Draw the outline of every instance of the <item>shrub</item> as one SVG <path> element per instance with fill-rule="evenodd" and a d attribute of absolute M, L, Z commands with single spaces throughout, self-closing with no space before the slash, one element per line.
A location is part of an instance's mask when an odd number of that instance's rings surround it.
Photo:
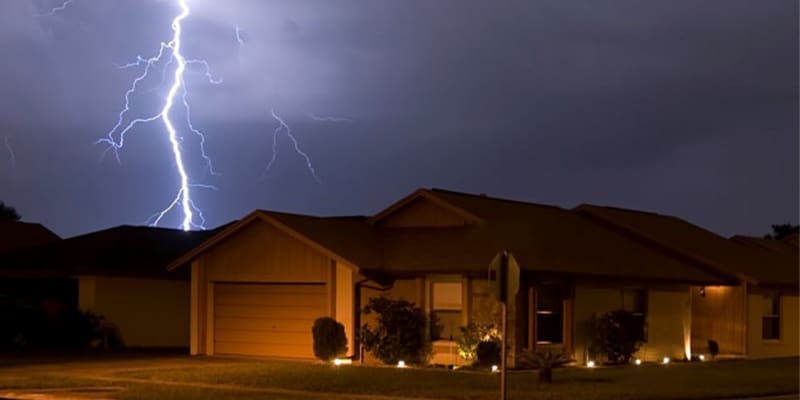
<path fill-rule="evenodd" d="M 719 353 L 719 345 L 717 341 L 713 340 L 708 340 L 708 346 L 709 352 L 712 357 L 714 360 Z"/>
<path fill-rule="evenodd" d="M 460 327 L 461 334 L 456 341 L 459 356 L 468 361 L 474 362 L 479 361 L 478 348 L 482 342 L 493 342 L 497 343 L 498 349 L 501 338 L 499 333 L 494 324 L 488 323 L 480 324 L 471 321 L 466 327 Z M 490 364 L 481 364 L 484 365 L 492 365 Z"/>
<path fill-rule="evenodd" d="M 424 312 L 413 304 L 404 300 L 394 300 L 383 297 L 371 298 L 363 310 L 364 315 L 376 314 L 376 324 L 373 328 L 367 324 L 362 325 L 360 339 L 365 348 L 386 364 L 395 364 L 402 359 L 407 363 L 420 365 L 426 363 L 431 351 L 431 343 L 427 334 L 427 318 Z"/>
<path fill-rule="evenodd" d="M 546 352 L 539 352 L 535 353 L 530 351 L 525 351 L 518 356 L 518 363 L 521 367 L 528 368 L 534 368 L 538 370 L 539 381 L 545 383 L 552 383 L 552 370 L 563 366 L 573 361 L 560 353 Z"/>
<path fill-rule="evenodd" d="M 322 317 L 315 320 L 312 328 L 313 342 L 313 349 L 315 357 L 326 362 L 338 357 L 346 354 L 348 349 L 346 336 L 344 326 L 333 318 L 327 317 Z"/>
<path fill-rule="evenodd" d="M 499 365 L 501 360 L 501 342 L 497 341 L 483 341 L 478 344 L 476 351 L 476 360 L 475 364 L 479 366 L 484 366 Z"/>
<path fill-rule="evenodd" d="M 628 363 L 633 354 L 637 352 L 642 343 L 641 337 L 644 330 L 644 324 L 641 318 L 626 310 L 618 310 L 605 313 L 597 320 L 596 335 L 596 342 L 599 352 L 605 355 L 610 363 L 617 364 L 623 364 Z"/>

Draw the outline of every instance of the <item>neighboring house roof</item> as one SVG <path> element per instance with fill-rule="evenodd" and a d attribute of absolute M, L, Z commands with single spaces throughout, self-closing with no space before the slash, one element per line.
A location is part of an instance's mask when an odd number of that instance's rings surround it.
<path fill-rule="evenodd" d="M 212 235 L 216 231 L 197 231 L 187 232 L 171 229 L 131 226 L 120 226 L 5 254 L 0 259 L 0 273 L 7 275 L 22 276 L 46 276 L 61 277 L 85 275 L 172 278 L 186 278 L 188 274 L 169 274 L 166 270 L 166 265 L 172 260 L 192 249 Z"/>
<path fill-rule="evenodd" d="M 59 241 L 60 237 L 42 225 L 37 223 L 15 222 L 0 222 L 0 253 L 2 253 L 21 248 L 28 247 Z"/>
<path fill-rule="evenodd" d="M 735 235 L 730 240 L 740 244 L 746 245 L 756 249 L 767 250 L 780 254 L 782 256 L 792 257 L 796 262 L 798 258 L 798 246 L 791 243 L 783 239 L 779 240 L 768 238 L 763 238 L 740 235 Z"/>
<path fill-rule="evenodd" d="M 785 242 L 793 245 L 797 248 L 800 244 L 800 233 L 796 231 L 787 236 L 781 240 Z"/>
<path fill-rule="evenodd" d="M 698 269 L 695 261 L 682 260 L 589 220 L 572 211 L 556 207 L 434 189 L 420 189 L 373 217 L 317 217 L 258 210 L 170 264 L 170 268 L 176 268 L 187 263 L 204 251 L 256 220 L 272 223 L 333 257 L 347 261 L 365 272 L 380 271 L 396 275 L 412 275 L 422 273 L 484 273 L 495 254 L 503 250 L 511 250 L 525 271 L 561 274 L 573 274 L 622 278 L 639 278 L 692 283 L 720 283 L 732 281 L 730 275 Z M 408 205 L 420 199 L 430 201 L 467 222 L 461 226 L 423 227 L 385 227 L 381 222 Z"/>
<path fill-rule="evenodd" d="M 734 273 L 741 279 L 756 284 L 781 285 L 798 286 L 798 266 L 796 258 L 793 262 L 787 257 L 779 257 L 764 251 L 756 251 L 752 248 L 724 238 L 712 232 L 677 217 L 620 208 L 583 204 L 574 209 L 580 213 L 599 222 L 604 223 L 654 246 L 699 261 L 708 268 Z"/>

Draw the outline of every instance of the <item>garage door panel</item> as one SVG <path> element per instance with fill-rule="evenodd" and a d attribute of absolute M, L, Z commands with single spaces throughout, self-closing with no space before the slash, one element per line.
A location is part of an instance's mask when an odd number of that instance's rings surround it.
<path fill-rule="evenodd" d="M 328 315 L 326 286 L 322 284 L 239 284 L 217 283 L 215 287 L 214 300 L 214 352 L 218 354 L 230 354 L 306 358 L 313 357 L 311 329 L 316 318 Z"/>
<path fill-rule="evenodd" d="M 242 343 L 228 342 L 216 343 L 216 352 L 219 354 L 244 355 L 274 357 L 297 358 L 313 358 L 313 348 L 309 345 L 286 345 Z"/>
<path fill-rule="evenodd" d="M 228 330 L 217 330 L 217 335 L 216 340 L 220 342 L 227 342 L 261 344 L 290 345 L 306 345 L 311 346 L 314 340 L 310 334 L 306 335 L 300 334 L 305 332 L 275 330 L 271 331 Z"/>
<path fill-rule="evenodd" d="M 215 329 L 220 330 L 249 331 L 260 331 L 269 332 L 276 331 L 297 332 L 306 333 L 306 331 L 310 332 L 312 327 L 313 319 L 265 319 L 251 320 L 239 318 L 235 319 L 230 318 L 216 319 Z"/>
<path fill-rule="evenodd" d="M 262 284 L 254 283 L 241 284 L 233 283 L 217 283 L 215 291 L 218 294 L 243 294 L 247 293 L 262 294 L 269 294 L 286 293 L 290 294 L 301 293 L 312 293 L 325 294 L 326 289 L 324 284 L 288 284 L 266 283 Z"/>
<path fill-rule="evenodd" d="M 255 305 L 292 307 L 297 306 L 319 306 L 321 302 L 325 302 L 326 292 L 321 293 L 244 293 L 240 294 L 228 293 L 220 293 L 216 295 L 215 299 L 216 305 Z"/>

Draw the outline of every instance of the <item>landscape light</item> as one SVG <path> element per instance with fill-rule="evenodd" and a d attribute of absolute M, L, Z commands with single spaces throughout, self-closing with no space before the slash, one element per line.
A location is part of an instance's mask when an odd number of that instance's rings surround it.
<path fill-rule="evenodd" d="M 399 368 L 405 368 L 406 366 L 405 362 L 403 360 L 399 360 L 401 361 L 398 361 L 397 366 Z"/>
<path fill-rule="evenodd" d="M 698 357 L 700 361 L 705 361 L 705 358 L 703 354 L 700 354 Z"/>
<path fill-rule="evenodd" d="M 491 372 L 498 372 L 499 368 L 497 365 L 492 365 L 491 368 Z"/>
<path fill-rule="evenodd" d="M 669 364 L 670 362 L 670 358 L 668 357 L 664 357 L 662 360 L 662 364 Z"/>
<path fill-rule="evenodd" d="M 344 365 L 348 365 L 352 364 L 352 360 L 350 359 L 341 359 L 337 358 L 333 360 L 333 364 L 336 366 Z"/>
<path fill-rule="evenodd" d="M 586 365 L 589 368 L 594 368 L 595 366 L 595 362 L 592 360 L 591 360 L 587 362 Z"/>
<path fill-rule="evenodd" d="M 641 365 L 642 362 L 641 359 L 637 358 L 637 360 L 636 358 L 634 362 L 637 366 Z"/>

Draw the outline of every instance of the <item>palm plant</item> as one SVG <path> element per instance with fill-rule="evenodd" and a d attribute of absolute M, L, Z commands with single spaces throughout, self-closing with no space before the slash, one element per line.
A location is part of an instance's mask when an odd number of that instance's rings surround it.
<path fill-rule="evenodd" d="M 556 368 L 562 367 L 574 361 L 574 360 L 568 358 L 561 353 L 553 352 L 549 351 L 545 352 L 535 352 L 527 351 L 520 354 L 518 361 L 519 360 L 520 365 L 537 369 L 538 373 L 539 381 L 545 383 L 552 383 L 552 371 Z"/>

